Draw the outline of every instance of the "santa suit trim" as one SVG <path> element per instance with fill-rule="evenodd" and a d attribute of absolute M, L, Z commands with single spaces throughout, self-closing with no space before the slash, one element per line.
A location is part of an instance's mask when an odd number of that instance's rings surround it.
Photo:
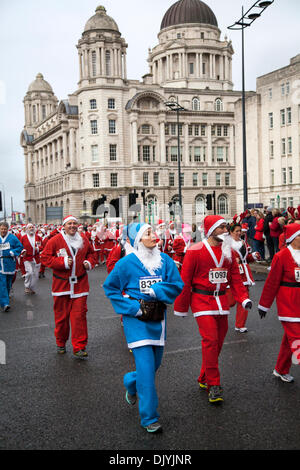
<path fill-rule="evenodd" d="M 278 316 L 278 318 L 280 321 L 293 322 L 300 322 L 300 318 L 290 317 L 284 317 Z"/>
<path fill-rule="evenodd" d="M 165 319 L 160 322 L 161 324 L 161 335 L 159 340 L 147 339 L 142 340 L 129 343 L 128 344 L 128 348 L 131 349 L 138 347 L 149 345 L 162 346 L 166 345 L 165 344 Z"/>

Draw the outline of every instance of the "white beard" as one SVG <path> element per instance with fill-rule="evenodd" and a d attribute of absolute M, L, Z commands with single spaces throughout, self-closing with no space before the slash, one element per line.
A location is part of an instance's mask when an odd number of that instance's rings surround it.
<path fill-rule="evenodd" d="M 288 249 L 289 249 L 294 260 L 299 267 L 300 267 L 300 250 L 298 250 L 294 249 L 290 244 L 288 247 Z"/>
<path fill-rule="evenodd" d="M 232 238 L 229 234 L 224 237 L 224 240 L 222 244 L 222 252 L 224 255 L 224 257 L 231 261 L 232 257 Z"/>
<path fill-rule="evenodd" d="M 83 239 L 81 235 L 77 232 L 76 233 L 73 237 L 67 234 L 66 233 L 66 238 L 68 242 L 73 249 L 78 250 L 82 248 L 83 244 Z"/>
<path fill-rule="evenodd" d="M 238 241 L 234 240 L 231 236 L 232 240 L 232 249 L 236 250 L 234 251 L 239 251 L 241 248 L 243 244 L 243 241 L 241 240 Z"/>
<path fill-rule="evenodd" d="M 148 270 L 150 274 L 155 275 L 155 271 L 161 268 L 162 266 L 162 259 L 160 251 L 156 246 L 152 249 L 146 248 L 144 244 L 140 242 L 139 241 L 137 250 L 135 253 L 136 255 L 140 260 L 144 267 Z"/>

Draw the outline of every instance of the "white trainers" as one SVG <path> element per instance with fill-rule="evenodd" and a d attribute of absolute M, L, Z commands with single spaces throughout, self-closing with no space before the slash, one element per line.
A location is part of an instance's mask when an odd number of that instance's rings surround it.
<path fill-rule="evenodd" d="M 294 381 L 294 377 L 289 374 L 279 374 L 274 368 L 273 372 L 273 376 L 274 374 L 275 376 L 280 378 L 282 381 L 290 383 Z"/>
<path fill-rule="evenodd" d="M 235 331 L 237 331 L 241 333 L 244 333 L 248 331 L 246 327 L 238 328 L 235 327 Z"/>

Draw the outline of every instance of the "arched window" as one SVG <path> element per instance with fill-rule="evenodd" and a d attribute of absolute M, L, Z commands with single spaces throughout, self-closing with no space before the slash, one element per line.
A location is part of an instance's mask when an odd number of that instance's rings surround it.
<path fill-rule="evenodd" d="M 195 202 L 195 212 L 196 216 L 204 216 L 206 212 L 206 205 L 205 196 L 201 195 L 200 195 L 196 197 Z"/>
<path fill-rule="evenodd" d="M 218 214 L 221 215 L 227 215 L 228 213 L 228 199 L 226 195 L 220 195 L 218 198 Z"/>
<path fill-rule="evenodd" d="M 219 98 L 218 97 L 215 101 L 215 111 L 219 112 L 223 111 L 223 103 L 221 99 Z"/>
<path fill-rule="evenodd" d="M 200 109 L 200 101 L 199 99 L 195 97 L 194 99 L 193 97 L 192 104 L 192 110 L 195 111 L 199 111 Z"/>

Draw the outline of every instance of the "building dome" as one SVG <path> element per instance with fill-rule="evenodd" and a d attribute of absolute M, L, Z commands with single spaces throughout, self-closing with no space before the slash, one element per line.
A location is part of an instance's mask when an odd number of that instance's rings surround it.
<path fill-rule="evenodd" d="M 28 92 L 49 92 L 53 93 L 53 90 L 49 83 L 46 81 L 41 73 L 38 73 L 35 80 L 31 83 L 28 89 Z"/>
<path fill-rule="evenodd" d="M 118 27 L 116 23 L 111 17 L 106 14 L 106 9 L 102 6 L 98 6 L 96 9 L 96 14 L 91 17 L 87 22 L 84 29 L 84 32 L 86 32 L 94 30 L 109 30 L 119 32 L 119 31 Z"/>
<path fill-rule="evenodd" d="M 163 18 L 161 25 L 161 30 L 167 28 L 171 26 L 179 25 L 189 23 L 197 23 L 206 24 L 218 27 L 218 23 L 216 17 L 210 7 L 200 0 L 179 0 L 168 9 Z"/>

